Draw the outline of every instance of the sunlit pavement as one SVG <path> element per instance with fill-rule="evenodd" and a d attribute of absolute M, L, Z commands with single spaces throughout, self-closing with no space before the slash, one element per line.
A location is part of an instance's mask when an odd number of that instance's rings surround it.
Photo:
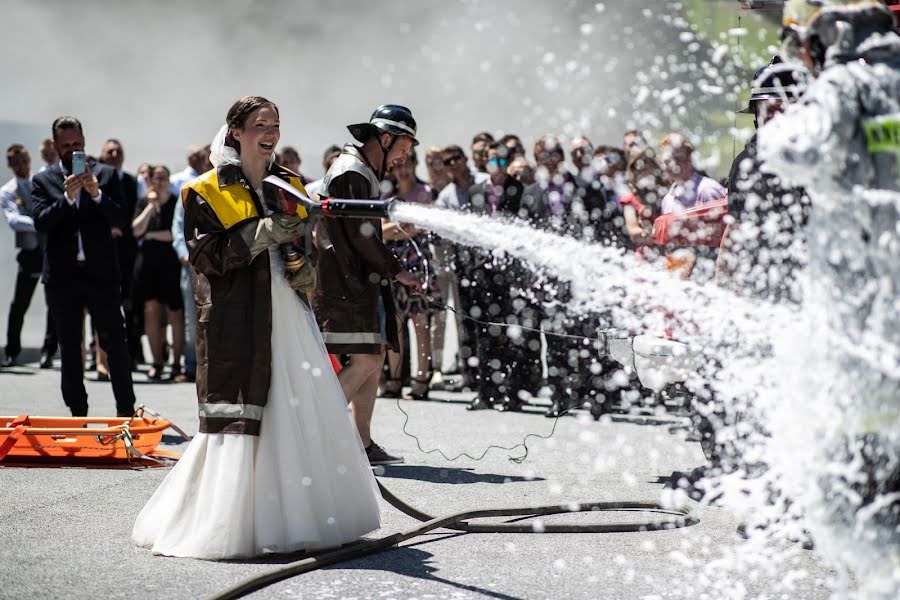
<path fill-rule="evenodd" d="M 395 550 L 289 580 L 257 593 L 255 597 L 304 598 L 695 598 L 705 591 L 716 599 L 715 586 L 723 585 L 714 563 L 738 541 L 736 519 L 725 510 L 689 503 L 700 524 L 681 530 L 623 534 L 460 534 L 438 530 Z M 223 563 L 157 557 L 130 544 L 130 530 L 136 516 L 168 469 L 141 470 L 13 467 L 0 467 L 0 597 L 13 598 L 65 596 L 69 598 L 199 598 L 274 567 L 281 560 Z M 378 400 L 373 437 L 385 447 L 406 457 L 406 465 L 384 468 L 380 479 L 387 487 L 428 513 L 443 514 L 475 508 L 577 501 L 658 500 L 665 480 L 674 471 L 688 471 L 704 463 L 699 445 L 669 432 L 669 419 L 629 419 L 622 416 L 598 424 L 583 411 L 561 418 L 551 439 L 529 438 L 529 456 L 520 465 L 508 459 L 522 451 L 491 450 L 481 462 L 462 457 L 454 462 L 418 450 L 414 439 L 401 432 L 405 418 L 394 399 Z M 464 411 L 468 395 L 435 391 L 432 402 L 400 401 L 409 416 L 408 431 L 418 436 L 424 449 L 439 448 L 450 457 L 464 451 L 478 457 L 488 445 L 515 446 L 530 432 L 547 436 L 554 424 L 538 406 L 529 414 Z M 749 597 L 821 598 L 827 596 L 823 583 L 834 576 L 813 553 L 783 543 L 787 556 L 782 564 L 765 565 L 730 582 L 747 590 Z M 58 368 L 42 372 L 33 364 L 0 373 L 0 415 L 65 415 L 58 389 L 59 375 Z M 196 403 L 192 384 L 149 384 L 141 372 L 135 375 L 137 398 L 192 433 L 197 430 Z M 90 372 L 87 383 L 92 415 L 108 415 L 114 407 L 110 384 L 94 382 Z M 383 503 L 380 536 L 414 525 L 414 521 Z M 552 516 L 552 520 L 567 522 L 607 522 L 636 515 L 594 515 Z M 164 439 L 164 450 L 181 450 L 184 446 L 171 431 Z M 785 574 L 803 569 L 807 576 L 784 588 Z"/>

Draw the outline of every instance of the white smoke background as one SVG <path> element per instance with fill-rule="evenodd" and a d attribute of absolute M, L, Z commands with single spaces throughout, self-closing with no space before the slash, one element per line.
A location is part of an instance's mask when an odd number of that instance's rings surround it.
<path fill-rule="evenodd" d="M 2 126 L 28 126 L 29 148 L 46 136 L 53 118 L 68 113 L 84 122 L 89 152 L 97 152 L 107 137 L 120 138 L 125 147 L 127 169 L 146 161 L 182 167 L 187 145 L 211 141 L 232 101 L 245 94 L 264 95 L 279 104 L 282 114 L 282 143 L 299 147 L 308 175 L 321 175 L 321 153 L 328 145 L 347 141 L 346 124 L 366 120 L 375 106 L 388 102 L 409 105 L 418 119 L 423 145 L 466 144 L 477 131 L 518 132 L 529 146 L 536 137 L 549 133 L 589 136 L 595 143 L 618 143 L 627 125 L 647 126 L 660 134 L 676 129 L 696 140 L 731 134 L 710 120 L 710 106 L 719 121 L 734 105 L 733 89 L 746 87 L 746 74 L 724 52 L 690 32 L 680 3 L 509 1 L 364 1 L 320 2 L 287 0 L 249 1 L 50 0 L 41 2 L 1 0 L 5 46 L 19 49 L 0 69 L 6 85 L 0 101 L 0 139 L 11 144 Z"/>

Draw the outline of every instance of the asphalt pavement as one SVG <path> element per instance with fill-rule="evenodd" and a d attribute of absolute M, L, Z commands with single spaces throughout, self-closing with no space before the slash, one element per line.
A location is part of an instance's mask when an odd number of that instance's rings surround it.
<path fill-rule="evenodd" d="M 761 598 L 818 599 L 828 597 L 828 585 L 837 576 L 815 553 L 785 542 L 772 542 L 766 560 L 738 559 L 745 550 L 736 531 L 740 521 L 727 509 L 686 502 L 698 524 L 670 531 L 602 534 L 463 534 L 439 529 L 390 551 L 287 580 L 253 594 L 252 598 L 367 599 L 457 598 L 740 599 Z M 582 409 L 559 419 L 552 435 L 554 421 L 543 417 L 541 405 L 522 413 L 470 412 L 463 409 L 471 395 L 436 391 L 428 402 L 378 400 L 373 426 L 374 440 L 405 457 L 407 463 L 378 471 L 382 484 L 427 513 L 440 515 L 478 508 L 612 500 L 659 501 L 673 472 L 687 472 L 705 463 L 699 444 L 685 441 L 684 431 L 669 431 L 679 419 L 669 414 L 643 415 L 614 414 L 596 423 Z M 80 466 L 22 466 L 0 462 L 0 599 L 201 598 L 297 559 L 293 556 L 234 562 L 215 562 L 157 557 L 131 544 L 130 533 L 136 516 L 169 469 L 103 469 Z M 43 330 L 44 301 L 38 292 L 25 321 L 23 367 L 0 370 L 0 415 L 67 415 L 59 390 L 59 361 L 52 370 L 39 370 L 36 363 Z M 137 399 L 194 434 L 197 429 L 196 395 L 191 384 L 152 384 L 143 372 L 134 374 Z M 0 289 L 4 310 L 11 298 L 15 270 L 11 235 L 0 227 Z M 91 415 L 115 414 L 111 386 L 86 373 Z M 658 517 L 652 514 L 592 513 L 547 517 L 545 523 L 602 523 Z M 368 536 L 373 539 L 414 526 L 416 522 L 382 502 L 382 528 Z M 441 449 L 450 459 L 463 451 L 478 457 L 491 445 L 513 447 L 528 436 L 528 457 L 520 464 L 509 459 L 523 452 L 491 449 L 481 461 L 463 457 L 452 461 L 424 450 Z M 162 449 L 180 451 L 186 446 L 171 430 L 163 439 Z"/>
<path fill-rule="evenodd" d="M 683 529 L 637 533 L 591 534 L 461 534 L 441 529 L 403 544 L 400 548 L 282 582 L 252 595 L 257 598 L 579 598 L 628 599 L 760 597 L 827 598 L 825 583 L 835 576 L 813 553 L 783 542 L 783 563 L 759 565 L 759 570 L 731 574 L 721 566 L 738 544 L 737 521 L 726 509 L 687 502 L 698 523 Z M 450 458 L 463 451 L 478 457 L 489 445 L 516 446 L 528 434 L 548 435 L 555 425 L 536 405 L 524 413 L 472 412 L 464 410 L 467 394 L 436 392 L 430 402 L 399 401 L 409 421 L 394 400 L 379 399 L 374 420 L 374 440 L 406 457 L 406 464 L 379 469 L 381 483 L 425 512 L 438 515 L 477 508 L 587 501 L 658 500 L 671 473 L 688 471 L 705 463 L 698 444 L 684 441 L 684 433 L 669 430 L 676 420 L 664 414 L 644 417 L 615 414 L 596 423 L 583 410 L 559 419 L 551 438 L 529 437 L 527 459 L 518 464 L 509 459 L 523 452 L 492 449 L 480 462 L 463 457 L 453 461 L 419 451 L 416 439 L 403 432 L 404 423 L 425 450 L 439 448 Z M 113 469 L 0 465 L 0 598 L 201 598 L 297 558 L 280 557 L 238 562 L 215 562 L 156 557 L 130 543 L 130 531 L 136 515 L 169 469 Z M 34 363 L 0 373 L 0 415 L 64 415 L 57 367 L 40 371 Z M 192 384 L 149 384 L 144 373 L 136 373 L 137 398 L 193 434 L 197 430 L 196 401 Z M 108 415 L 115 409 L 110 386 L 86 375 L 92 415 Z M 413 526 L 416 521 L 382 504 L 382 529 L 367 537 L 375 538 Z M 547 517 L 544 522 L 602 523 L 642 516 L 592 513 Z M 171 430 L 163 439 L 162 449 L 180 451 L 185 445 Z"/>

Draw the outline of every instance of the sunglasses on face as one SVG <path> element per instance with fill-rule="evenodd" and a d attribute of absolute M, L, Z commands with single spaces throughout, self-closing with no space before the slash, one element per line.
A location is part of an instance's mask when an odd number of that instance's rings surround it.
<path fill-rule="evenodd" d="M 486 162 L 490 165 L 498 166 L 500 167 L 504 167 L 509 165 L 509 160 L 504 158 L 491 158 Z"/>
<path fill-rule="evenodd" d="M 458 162 L 459 161 L 464 160 L 465 157 L 461 155 L 457 155 L 443 160 L 443 164 L 446 166 L 450 166 Z"/>

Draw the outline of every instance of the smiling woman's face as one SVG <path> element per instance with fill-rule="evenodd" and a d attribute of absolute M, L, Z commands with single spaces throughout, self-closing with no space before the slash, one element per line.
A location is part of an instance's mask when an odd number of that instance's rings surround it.
<path fill-rule="evenodd" d="M 272 155 L 280 137 L 280 123 L 277 111 L 270 104 L 261 107 L 250 114 L 242 128 L 232 130 L 232 135 L 240 144 L 242 161 L 248 158 L 267 159 Z"/>

